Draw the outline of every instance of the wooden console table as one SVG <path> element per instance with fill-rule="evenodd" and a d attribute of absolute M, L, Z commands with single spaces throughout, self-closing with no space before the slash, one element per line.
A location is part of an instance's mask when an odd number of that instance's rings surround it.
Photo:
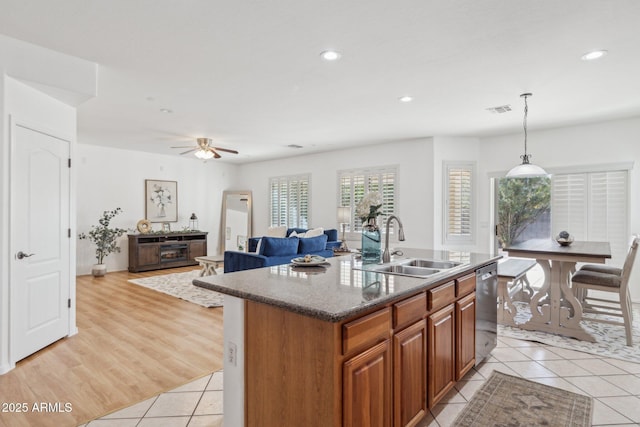
<path fill-rule="evenodd" d="M 207 255 L 207 232 L 187 232 L 185 233 L 149 234 L 128 234 L 129 244 L 129 272 L 137 272 L 193 265 L 199 265 L 195 258 Z"/>

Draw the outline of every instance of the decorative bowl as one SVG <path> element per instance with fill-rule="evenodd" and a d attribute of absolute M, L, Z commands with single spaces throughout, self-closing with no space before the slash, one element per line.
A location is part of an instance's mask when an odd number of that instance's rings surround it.
<path fill-rule="evenodd" d="M 575 239 L 571 236 L 564 238 L 566 237 L 562 237 L 556 236 L 555 241 L 562 246 L 568 246 L 572 244 L 574 240 Z"/>

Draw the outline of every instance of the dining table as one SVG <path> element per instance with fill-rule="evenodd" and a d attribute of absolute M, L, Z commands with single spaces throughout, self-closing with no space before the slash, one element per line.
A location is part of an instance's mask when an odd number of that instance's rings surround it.
<path fill-rule="evenodd" d="M 536 239 L 522 242 L 503 248 L 512 257 L 534 258 L 541 267 L 544 273 L 544 284 L 533 296 L 530 301 L 531 317 L 528 321 L 518 326 L 522 329 L 547 332 L 567 336 L 586 341 L 595 342 L 595 338 L 582 327 L 581 323 L 583 312 L 581 303 L 573 294 L 570 288 L 570 278 L 576 267 L 577 263 L 604 263 L 611 258 L 610 242 L 580 241 L 574 241 L 569 245 L 563 246 L 551 239 Z"/>

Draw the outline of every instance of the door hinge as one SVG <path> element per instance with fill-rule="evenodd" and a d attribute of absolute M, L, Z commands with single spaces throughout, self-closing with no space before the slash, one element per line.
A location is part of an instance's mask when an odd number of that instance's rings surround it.
<path fill-rule="evenodd" d="M 498 236 L 498 225 L 495 225 L 495 236 Z"/>
<path fill-rule="evenodd" d="M 69 297 L 68 302 L 68 308 L 71 308 L 71 300 Z"/>
<path fill-rule="evenodd" d="M 71 238 L 71 230 L 72 229 L 68 228 L 68 238 Z"/>
<path fill-rule="evenodd" d="M 68 168 L 71 168 L 71 158 L 68 158 Z"/>

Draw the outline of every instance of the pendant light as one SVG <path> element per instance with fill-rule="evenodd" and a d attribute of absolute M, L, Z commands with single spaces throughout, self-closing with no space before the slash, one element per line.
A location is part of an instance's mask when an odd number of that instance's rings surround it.
<path fill-rule="evenodd" d="M 548 176 L 548 173 L 542 168 L 536 165 L 530 163 L 529 158 L 531 155 L 527 153 L 527 119 L 528 111 L 527 98 L 533 95 L 530 93 L 524 93 L 519 96 L 524 99 L 525 106 L 524 111 L 524 119 L 523 123 L 524 131 L 524 154 L 519 157 L 522 159 L 522 164 L 516 166 L 507 173 L 506 178 L 520 178 L 539 177 Z"/>

